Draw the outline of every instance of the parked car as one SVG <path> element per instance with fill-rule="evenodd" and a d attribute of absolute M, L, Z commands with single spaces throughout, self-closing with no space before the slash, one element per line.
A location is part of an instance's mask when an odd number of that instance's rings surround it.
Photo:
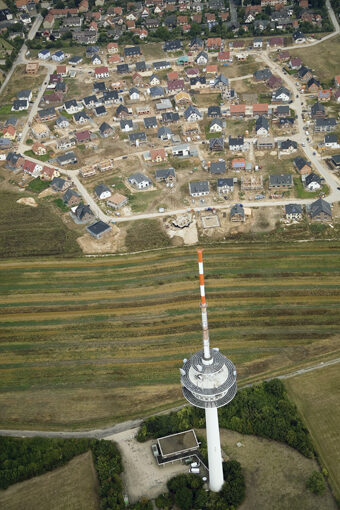
<path fill-rule="evenodd" d="M 159 456 L 159 452 L 158 445 L 156 444 L 152 444 L 151 446 L 152 452 L 154 456 L 154 457 L 158 457 Z"/>

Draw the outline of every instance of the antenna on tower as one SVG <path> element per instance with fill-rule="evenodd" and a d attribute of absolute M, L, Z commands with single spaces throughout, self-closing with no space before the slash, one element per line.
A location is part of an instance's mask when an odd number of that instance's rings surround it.
<path fill-rule="evenodd" d="M 197 250 L 198 256 L 198 260 L 200 283 L 201 309 L 202 319 L 203 341 L 204 356 L 202 361 L 209 365 L 212 360 L 210 349 L 209 332 L 208 328 L 207 311 L 207 305 L 205 295 L 204 273 L 203 266 L 203 249 Z"/>

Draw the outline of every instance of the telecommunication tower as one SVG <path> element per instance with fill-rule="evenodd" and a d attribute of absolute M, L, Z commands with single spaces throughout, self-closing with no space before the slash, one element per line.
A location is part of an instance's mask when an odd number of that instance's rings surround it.
<path fill-rule="evenodd" d="M 202 250 L 198 250 L 198 261 L 200 281 L 201 308 L 203 337 L 203 349 L 193 354 L 189 360 L 183 359 L 183 366 L 180 370 L 183 394 L 187 401 L 193 405 L 205 409 L 209 472 L 209 489 L 215 492 L 220 491 L 224 482 L 218 418 L 217 409 L 227 404 L 233 399 L 237 392 L 236 369 L 232 362 L 216 348 L 210 348 L 207 314 L 207 306 L 205 292 Z"/>

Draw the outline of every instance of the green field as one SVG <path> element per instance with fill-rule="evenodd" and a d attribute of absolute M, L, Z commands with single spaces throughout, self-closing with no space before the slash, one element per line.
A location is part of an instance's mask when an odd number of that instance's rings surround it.
<path fill-rule="evenodd" d="M 99 510 L 98 483 L 95 469 L 93 463 L 91 452 L 87 452 L 72 459 L 69 463 L 64 466 L 42 475 L 13 485 L 6 490 L 0 490 L 0 507 L 9 510 L 63 510 L 67 509 L 72 510 Z"/>
<path fill-rule="evenodd" d="M 75 428 L 106 424 L 149 413 L 182 402 L 178 369 L 183 359 L 201 346 L 201 330 L 196 255 L 195 250 L 191 248 L 162 251 L 138 255 L 69 260 L 3 261 L 0 282 L 0 306 L 2 310 L 0 326 L 0 423 L 7 427 Z M 296 243 L 292 246 L 263 244 L 233 244 L 205 250 L 205 268 L 212 344 L 220 347 L 236 363 L 240 384 L 293 370 L 297 367 L 339 355 L 339 266 L 340 242 L 322 242 Z"/>
<path fill-rule="evenodd" d="M 326 467 L 329 473 L 329 480 L 335 496 L 340 502 L 340 447 L 339 434 L 340 412 L 339 402 L 340 388 L 340 372 L 339 365 L 334 365 L 309 373 L 286 380 L 285 383 L 291 400 L 295 402 L 299 411 L 308 427 L 321 460 L 322 465 Z"/>

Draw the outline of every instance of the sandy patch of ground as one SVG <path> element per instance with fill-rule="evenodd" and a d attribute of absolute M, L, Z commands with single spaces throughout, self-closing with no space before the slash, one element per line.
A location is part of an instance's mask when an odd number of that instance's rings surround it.
<path fill-rule="evenodd" d="M 84 254 L 90 254 L 113 253 L 118 251 L 120 244 L 119 228 L 113 225 L 112 226 L 112 230 L 106 234 L 100 239 L 96 239 L 92 237 L 89 233 L 87 233 L 76 239 L 81 248 Z"/>
<path fill-rule="evenodd" d="M 17 200 L 17 203 L 25 205 L 32 207 L 37 207 L 38 205 L 38 204 L 33 197 L 29 197 L 25 198 L 21 198 Z"/>
<path fill-rule="evenodd" d="M 182 238 L 185 245 L 192 245 L 197 243 L 198 241 L 198 234 L 196 222 L 194 219 L 193 222 L 187 227 L 181 229 L 179 228 L 168 228 L 167 232 L 170 238 L 176 237 L 180 237 Z"/>
<path fill-rule="evenodd" d="M 144 443 L 137 442 L 135 438 L 138 429 L 133 429 L 105 438 L 113 440 L 117 443 L 122 454 L 124 469 L 122 477 L 125 490 L 128 495 L 130 502 L 135 502 L 141 498 L 153 499 L 162 493 L 167 491 L 166 483 L 169 479 L 178 474 L 188 472 L 188 466 L 178 462 L 159 467 L 155 459 L 152 454 L 151 447 L 152 441 L 148 441 Z"/>
<path fill-rule="evenodd" d="M 55 195 L 55 191 L 49 187 L 49 188 L 46 189 L 39 193 L 38 198 L 43 198 L 48 196 Z"/>

